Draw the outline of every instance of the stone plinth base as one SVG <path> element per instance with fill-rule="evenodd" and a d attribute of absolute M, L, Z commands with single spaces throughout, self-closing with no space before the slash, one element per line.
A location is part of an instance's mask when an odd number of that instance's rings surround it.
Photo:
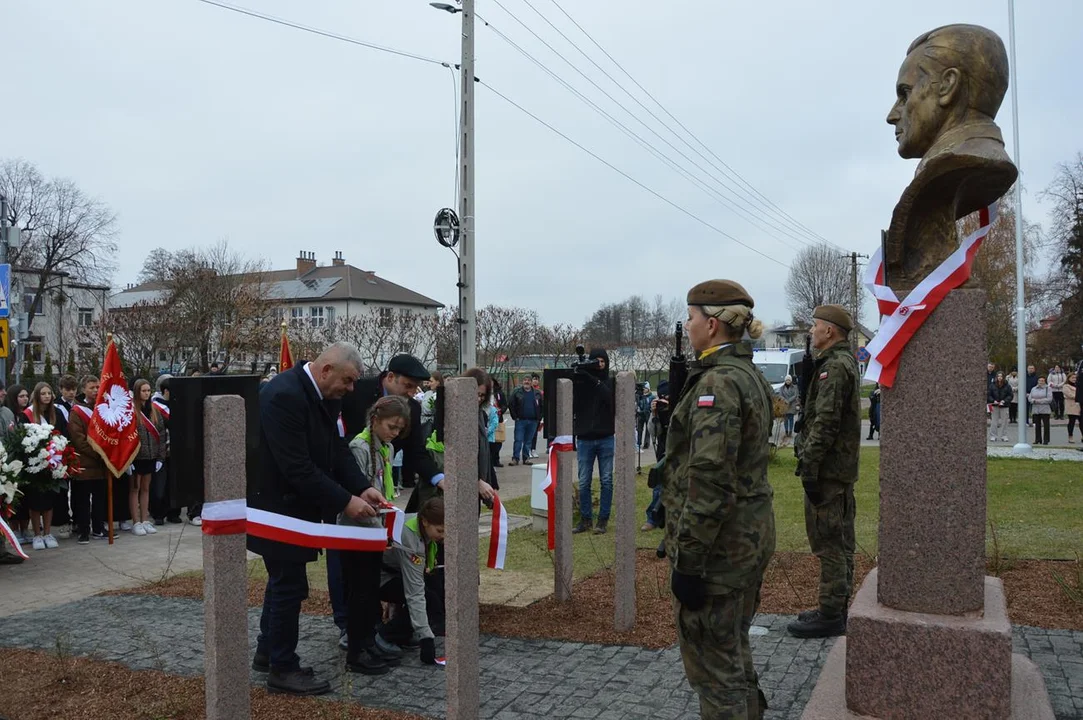
<path fill-rule="evenodd" d="M 886 720 L 905 717 L 919 717 L 912 714 L 892 714 L 876 718 L 855 713 L 847 708 L 845 695 L 847 642 L 845 638 L 840 638 L 830 652 L 819 677 L 816 687 L 802 714 L 802 720 Z M 1011 654 L 1011 698 L 1010 715 L 1006 716 L 1007 720 L 1056 720 L 1042 676 L 1036 665 L 1028 659 L 1018 654 Z M 937 714 L 928 717 L 945 717 L 978 718 L 987 716 L 968 714 L 956 716 Z"/>
<path fill-rule="evenodd" d="M 880 720 L 924 720 L 928 718 L 1053 719 L 1052 711 L 1040 673 L 1027 659 L 1011 654 L 1011 634 L 1002 585 L 998 578 L 984 578 L 984 612 L 964 615 L 936 615 L 896 610 L 877 603 L 877 570 L 867 577 L 850 608 L 847 638 L 839 641 L 831 652 L 803 717 L 807 718 L 876 718 Z"/>

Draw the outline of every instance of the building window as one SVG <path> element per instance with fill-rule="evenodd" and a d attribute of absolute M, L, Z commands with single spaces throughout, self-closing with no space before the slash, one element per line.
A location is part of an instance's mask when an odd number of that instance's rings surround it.
<path fill-rule="evenodd" d="M 378 308 L 379 316 L 379 326 L 382 328 L 389 328 L 393 325 L 395 317 L 395 313 L 393 308 Z"/>
<path fill-rule="evenodd" d="M 290 310 L 290 326 L 296 327 L 302 324 L 304 320 L 304 308 L 300 307 L 292 307 Z"/>
<path fill-rule="evenodd" d="M 313 306 L 309 308 L 310 324 L 313 327 L 323 327 L 325 323 L 324 307 L 320 306 Z"/>
<path fill-rule="evenodd" d="M 43 315 L 43 307 L 42 296 L 40 295 L 35 296 L 35 293 L 25 293 L 23 297 L 23 307 L 27 309 L 26 311 L 30 313 L 30 308 L 33 308 L 32 312 L 36 315 Z"/>
<path fill-rule="evenodd" d="M 93 326 L 93 310 L 90 308 L 78 308 L 78 327 L 83 328 L 88 328 Z"/>
<path fill-rule="evenodd" d="M 333 325 L 335 321 L 335 308 L 331 306 L 327 306 L 324 308 L 326 324 Z"/>

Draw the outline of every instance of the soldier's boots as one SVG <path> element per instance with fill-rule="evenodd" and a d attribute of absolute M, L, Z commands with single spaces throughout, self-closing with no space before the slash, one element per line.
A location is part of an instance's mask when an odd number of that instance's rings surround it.
<path fill-rule="evenodd" d="M 660 559 L 666 558 L 666 551 L 664 538 L 658 546 L 656 550 L 656 556 Z"/>
<path fill-rule="evenodd" d="M 608 519 L 600 519 L 597 525 L 594 529 L 594 533 L 599 535 L 607 533 L 607 527 Z"/>
<path fill-rule="evenodd" d="M 573 530 L 573 534 L 578 534 L 591 531 L 592 529 L 592 519 L 581 519 Z"/>
<path fill-rule="evenodd" d="M 846 613 L 840 613 L 836 615 L 826 615 L 818 609 L 801 612 L 797 620 L 787 625 L 787 630 L 792 636 L 805 639 L 834 637 L 846 634 L 847 618 Z"/>

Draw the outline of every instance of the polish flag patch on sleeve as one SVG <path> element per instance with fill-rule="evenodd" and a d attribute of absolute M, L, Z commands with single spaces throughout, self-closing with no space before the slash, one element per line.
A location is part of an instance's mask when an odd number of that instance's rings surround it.
<path fill-rule="evenodd" d="M 828 375 L 827 371 L 825 371 L 820 373 L 819 378 L 821 380 L 825 380 L 828 376 Z"/>
<path fill-rule="evenodd" d="M 702 395 L 704 396 L 699 396 L 697 406 L 700 407 L 713 407 L 715 403 L 715 395 Z"/>

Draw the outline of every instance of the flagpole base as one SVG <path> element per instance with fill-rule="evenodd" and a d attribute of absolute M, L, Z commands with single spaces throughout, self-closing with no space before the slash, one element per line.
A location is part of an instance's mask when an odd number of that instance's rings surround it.
<path fill-rule="evenodd" d="M 1013 455 L 1019 455 L 1021 456 L 1030 454 L 1033 448 L 1030 444 L 1023 442 L 1014 445 L 1012 449 Z"/>

